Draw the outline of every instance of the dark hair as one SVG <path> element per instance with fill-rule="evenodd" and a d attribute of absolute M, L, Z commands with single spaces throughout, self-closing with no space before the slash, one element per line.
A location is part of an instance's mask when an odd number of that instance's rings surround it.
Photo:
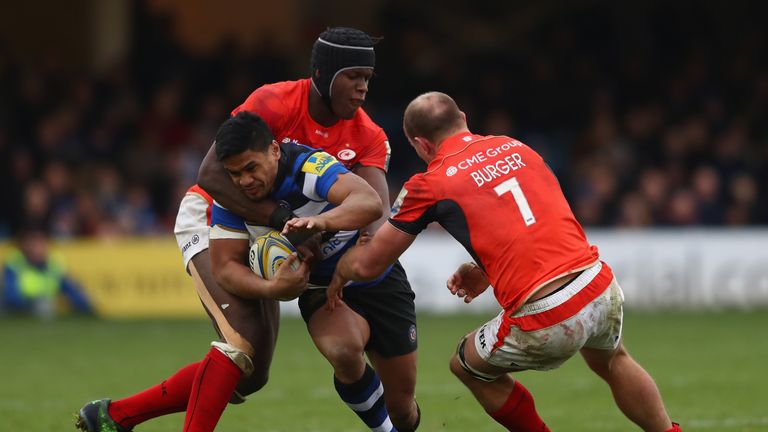
<path fill-rule="evenodd" d="M 343 27 L 333 27 L 328 29 L 320 34 L 313 47 L 311 57 L 312 79 L 315 86 L 326 103 L 330 103 L 330 90 L 337 73 L 343 69 L 360 67 L 373 68 L 375 64 L 375 53 L 373 47 L 378 41 L 359 29 Z"/>
<path fill-rule="evenodd" d="M 274 139 L 274 136 L 267 125 L 261 117 L 250 112 L 242 111 L 225 121 L 218 130 L 215 139 L 215 148 L 217 160 L 221 161 L 229 157 L 240 154 L 247 150 L 253 150 L 262 152 L 267 150 Z"/>

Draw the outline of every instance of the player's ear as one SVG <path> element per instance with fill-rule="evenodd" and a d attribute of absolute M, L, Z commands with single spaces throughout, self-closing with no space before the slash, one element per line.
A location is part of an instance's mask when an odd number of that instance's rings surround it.
<path fill-rule="evenodd" d="M 422 137 L 414 137 L 413 140 L 418 147 L 419 151 L 424 154 L 430 156 L 434 153 L 434 147 L 431 142 L 427 139 Z"/>
<path fill-rule="evenodd" d="M 269 148 L 269 152 L 274 158 L 279 159 L 281 153 L 279 144 L 275 141 L 277 140 L 272 140 L 272 141 Z"/>

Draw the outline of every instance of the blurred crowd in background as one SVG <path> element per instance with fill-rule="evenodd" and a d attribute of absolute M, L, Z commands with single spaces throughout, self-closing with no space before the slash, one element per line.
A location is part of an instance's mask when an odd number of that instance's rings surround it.
<path fill-rule="evenodd" d="M 411 99 L 424 91 L 439 90 L 452 94 L 467 114 L 474 133 L 512 135 L 540 152 L 556 172 L 578 218 L 586 227 L 710 226 L 768 225 L 768 33 L 758 18 L 768 16 L 763 4 L 710 2 L 694 9 L 681 3 L 621 6 L 600 2 L 578 2 L 571 8 L 542 7 L 525 14 L 492 1 L 490 6 L 456 4 L 433 10 L 423 2 L 391 1 L 379 5 L 376 28 L 362 28 L 382 40 L 377 47 L 377 70 L 364 108 L 389 134 L 393 152 L 389 175 L 393 198 L 404 181 L 423 166 L 402 135 L 402 110 Z M 310 45 L 323 26 L 351 23 L 318 23 L 304 35 L 306 49 L 290 53 L 265 46 L 256 50 L 242 50 L 235 41 L 221 45 L 216 55 L 201 56 L 186 51 L 173 37 L 173 19 L 139 8 L 135 12 L 130 55 L 106 70 L 88 73 L 71 71 L 52 58 L 34 65 L 20 64 L 0 45 L 0 184 L 5 185 L 0 212 L 0 238 L 8 238 L 25 225 L 43 226 L 54 237 L 170 234 L 182 193 L 195 182 L 200 161 L 209 148 L 218 125 L 257 87 L 263 84 L 308 76 Z"/>

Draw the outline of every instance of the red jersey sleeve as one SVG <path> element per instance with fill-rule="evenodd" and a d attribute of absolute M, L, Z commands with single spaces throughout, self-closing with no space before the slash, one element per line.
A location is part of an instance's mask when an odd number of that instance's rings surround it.
<path fill-rule="evenodd" d="M 231 114 L 233 116 L 242 111 L 248 111 L 259 115 L 269 126 L 275 136 L 280 135 L 282 130 L 287 127 L 286 123 L 288 108 L 280 94 L 270 85 L 260 87 L 251 93 L 244 103 L 233 110 Z"/>
<path fill-rule="evenodd" d="M 358 163 L 363 166 L 370 166 L 380 168 L 386 172 L 388 168 L 391 154 L 391 150 L 388 139 L 383 129 L 379 128 L 379 129 L 366 152 L 360 156 Z"/>
<path fill-rule="evenodd" d="M 428 224 L 436 220 L 436 214 L 435 207 L 437 203 L 431 190 L 421 174 L 417 174 L 406 182 L 398 196 L 392 208 L 392 214 L 389 220 L 397 229 L 412 235 L 417 235 L 426 228 Z"/>

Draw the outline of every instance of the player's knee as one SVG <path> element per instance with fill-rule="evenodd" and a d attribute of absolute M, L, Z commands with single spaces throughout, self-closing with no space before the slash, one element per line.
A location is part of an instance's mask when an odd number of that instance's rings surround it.
<path fill-rule="evenodd" d="M 462 365 L 461 361 L 458 356 L 458 354 L 454 354 L 451 358 L 449 364 L 449 368 L 453 375 L 457 377 L 460 381 L 466 384 L 474 381 L 473 376 L 469 374 L 465 367 Z"/>
<path fill-rule="evenodd" d="M 243 396 L 248 396 L 260 390 L 267 384 L 269 376 L 267 370 L 260 370 L 256 369 L 250 376 L 241 378 L 237 387 L 237 391 Z"/>
<path fill-rule="evenodd" d="M 225 342 L 215 341 L 211 343 L 212 348 L 217 350 L 226 356 L 242 371 L 244 376 L 250 376 L 254 371 L 254 365 L 251 356 L 241 349 L 233 345 L 227 343 Z"/>
<path fill-rule="evenodd" d="M 449 368 L 452 373 L 458 378 L 463 381 L 466 379 L 470 378 L 466 371 L 461 364 L 457 354 L 455 352 L 451 357 L 449 361 Z"/>
<path fill-rule="evenodd" d="M 363 353 L 363 347 L 352 344 L 341 344 L 330 346 L 323 350 L 323 354 L 335 370 L 359 369 L 364 362 Z"/>
<path fill-rule="evenodd" d="M 615 370 L 627 361 L 633 361 L 622 345 L 614 351 L 604 351 L 590 350 L 589 355 L 585 356 L 587 363 L 591 370 L 599 376 L 607 380 Z"/>
<path fill-rule="evenodd" d="M 467 363 L 463 356 L 463 351 L 462 346 L 464 342 L 463 340 L 459 346 L 456 353 L 450 358 L 449 368 L 454 375 L 466 385 L 470 386 L 477 384 L 478 381 L 485 382 L 493 382 L 506 375 L 504 374 L 496 375 L 492 375 L 480 371 L 474 368 Z"/>

